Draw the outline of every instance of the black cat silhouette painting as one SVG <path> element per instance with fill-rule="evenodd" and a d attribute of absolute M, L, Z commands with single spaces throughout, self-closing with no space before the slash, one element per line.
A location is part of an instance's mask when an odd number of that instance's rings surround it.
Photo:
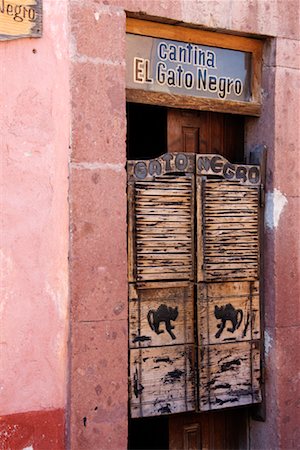
<path fill-rule="evenodd" d="M 217 319 L 222 321 L 217 326 L 219 329 L 215 335 L 216 338 L 219 338 L 226 327 L 226 323 L 227 321 L 231 322 L 231 327 L 226 329 L 229 332 L 234 333 L 240 326 L 243 319 L 243 311 L 240 309 L 235 309 L 232 304 L 227 304 L 224 306 L 218 307 L 216 304 L 215 307 L 214 314 Z"/>
<path fill-rule="evenodd" d="M 175 334 L 171 331 L 176 327 L 171 325 L 171 321 L 176 321 L 178 314 L 178 307 L 172 308 L 174 307 L 169 307 L 165 304 L 161 304 L 156 310 L 150 310 L 147 315 L 148 322 L 150 327 L 158 335 L 165 332 L 159 329 L 161 322 L 165 322 L 165 327 L 167 331 L 173 340 L 176 339 Z"/>

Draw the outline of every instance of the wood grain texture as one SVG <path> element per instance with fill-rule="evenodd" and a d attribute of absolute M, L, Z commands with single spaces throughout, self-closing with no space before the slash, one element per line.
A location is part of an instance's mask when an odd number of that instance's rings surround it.
<path fill-rule="evenodd" d="M 247 429 L 248 411 L 246 408 L 239 408 L 230 410 L 201 413 L 177 414 L 169 417 L 169 448 L 173 450 L 225 450 L 248 449 Z"/>
<path fill-rule="evenodd" d="M 198 229 L 203 230 L 203 271 L 205 280 L 210 281 L 217 280 L 221 281 L 241 279 L 252 280 L 259 279 L 259 243 L 258 239 L 259 187 L 242 185 L 238 182 L 230 182 L 226 180 L 214 179 L 205 179 L 197 193 L 197 202 L 202 202 L 202 216 L 199 220 Z"/>
<path fill-rule="evenodd" d="M 205 45 L 249 52 L 257 52 L 261 51 L 263 43 L 261 40 L 232 35 L 223 33 L 219 33 L 181 26 L 179 25 L 169 25 L 161 23 L 131 18 L 127 18 L 126 25 L 126 32 L 130 33 L 155 37 L 162 37 L 168 39 Z"/>
<path fill-rule="evenodd" d="M 0 18 L 0 41 L 31 37 L 42 37 L 42 0 L 9 0 L 1 3 Z"/>
<path fill-rule="evenodd" d="M 149 280 L 178 280 L 183 279 L 192 280 L 194 276 L 194 186 L 193 177 L 186 177 L 162 176 L 152 181 L 136 181 L 134 185 L 134 205 L 130 212 L 135 217 L 130 219 L 130 224 L 134 222 L 134 230 L 133 235 L 135 255 L 131 255 L 131 260 L 135 260 L 135 273 L 136 281 Z M 132 268 L 133 263 L 131 262 L 128 267 Z"/>
<path fill-rule="evenodd" d="M 174 108 L 180 108 L 204 111 L 209 111 L 223 113 L 227 113 L 260 117 L 261 113 L 261 105 L 258 101 L 248 102 L 241 102 L 226 100 L 221 100 L 209 98 L 191 97 L 184 95 L 145 91 L 143 90 L 126 88 L 126 100 L 129 102 L 163 106 Z"/>
<path fill-rule="evenodd" d="M 129 342 L 130 348 L 146 347 L 193 343 L 194 341 L 194 288 L 192 283 L 152 283 L 151 287 L 138 287 L 135 285 L 130 285 L 129 294 L 129 317 L 130 325 Z M 172 315 L 172 311 L 176 311 L 176 317 Z M 168 330 L 170 324 L 172 328 Z"/>
<path fill-rule="evenodd" d="M 260 372 L 260 352 L 257 342 L 246 342 L 242 343 L 226 344 L 205 346 L 199 349 L 199 402 L 200 410 L 204 411 L 256 403 L 261 402 L 261 395 L 259 386 Z"/>
<path fill-rule="evenodd" d="M 202 346 L 220 343 L 249 341 L 253 339 L 260 339 L 259 291 L 259 282 L 229 282 L 225 283 L 200 283 L 198 287 L 198 315 L 197 319 L 198 325 L 199 341 Z"/>
<path fill-rule="evenodd" d="M 167 136 L 168 148 L 170 152 L 193 152 L 197 154 L 220 154 L 230 161 L 239 161 L 241 153 L 243 155 L 244 139 L 244 118 L 239 116 L 238 117 L 231 114 L 221 114 L 204 111 L 184 110 L 168 108 L 167 113 Z"/>
<path fill-rule="evenodd" d="M 130 371 L 131 375 L 130 380 L 130 395 L 131 417 L 143 417 L 174 413 L 190 411 L 195 410 L 194 369 L 194 360 L 195 358 L 193 345 L 170 346 L 130 350 Z"/>

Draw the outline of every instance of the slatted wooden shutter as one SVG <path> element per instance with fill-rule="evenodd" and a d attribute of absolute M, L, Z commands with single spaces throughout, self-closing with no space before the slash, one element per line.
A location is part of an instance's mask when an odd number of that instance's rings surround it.
<path fill-rule="evenodd" d="M 128 214 L 129 232 L 128 236 L 129 266 L 129 304 L 130 326 L 129 342 L 130 354 L 130 408 L 132 417 L 140 417 L 195 410 L 194 364 L 194 286 L 192 282 L 194 278 L 194 159 L 194 155 L 167 154 L 156 160 L 150 161 L 128 161 L 128 195 L 129 203 Z"/>
<path fill-rule="evenodd" d="M 259 205 L 260 186 L 259 168 L 255 166 L 235 166 L 217 155 L 198 155 L 197 160 L 197 190 L 198 218 L 197 222 L 198 258 L 197 287 L 199 360 L 198 382 L 199 390 L 199 409 L 202 411 L 261 402 L 260 383 L 260 322 L 259 299 Z"/>

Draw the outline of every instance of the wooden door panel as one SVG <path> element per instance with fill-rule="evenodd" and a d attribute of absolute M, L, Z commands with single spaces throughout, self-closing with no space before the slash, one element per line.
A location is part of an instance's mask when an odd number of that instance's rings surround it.
<path fill-rule="evenodd" d="M 204 411 L 256 403 L 261 401 L 260 383 L 260 349 L 259 340 L 260 336 L 259 279 L 259 204 L 260 175 L 258 167 L 236 166 L 220 156 L 202 155 L 196 157 L 197 177 L 197 205 L 197 215 L 198 271 L 197 319 L 198 327 L 199 357 L 198 385 L 199 389 L 199 410 Z"/>
<path fill-rule="evenodd" d="M 223 409 L 227 407 L 240 406 L 260 402 L 261 398 L 259 378 L 260 378 L 260 350 L 257 342 L 244 342 L 242 343 L 212 345 L 199 348 L 199 363 L 200 365 L 199 374 L 201 381 L 199 387 L 199 396 L 200 410 L 205 411 L 210 410 Z"/>
<path fill-rule="evenodd" d="M 193 345 L 177 345 L 175 346 L 168 346 L 134 349 L 130 350 L 130 397 L 131 417 L 145 417 L 189 411 L 193 411 L 195 407 L 194 364 L 195 357 Z"/>
<path fill-rule="evenodd" d="M 174 152 L 215 153 L 220 154 L 232 161 L 241 162 L 245 159 L 243 155 L 244 149 L 244 118 L 226 114 L 222 114 L 212 113 L 208 111 L 185 111 L 176 109 L 168 109 L 167 118 L 167 143 L 169 152 Z"/>
<path fill-rule="evenodd" d="M 192 283 L 184 282 L 179 282 L 165 283 L 140 283 L 129 285 L 129 318 L 130 322 L 129 343 L 130 348 L 161 346 L 166 346 L 190 343 L 194 344 L 194 287 Z"/>
<path fill-rule="evenodd" d="M 241 279 L 256 280 L 259 275 L 259 243 L 258 239 L 259 219 L 259 186 L 246 186 L 237 181 L 231 181 L 216 179 L 206 179 L 202 181 L 202 186 L 198 183 L 197 201 L 202 205 L 201 215 L 199 219 L 201 223 L 198 227 L 198 242 L 201 241 L 201 269 L 198 273 L 198 281 L 229 280 Z"/>
<path fill-rule="evenodd" d="M 147 164 L 143 162 L 129 162 L 129 176 L 133 181 L 128 182 L 128 248 L 129 270 L 129 281 L 193 280 L 194 274 L 194 254 L 192 250 L 194 246 L 194 176 L 189 174 L 185 176 L 163 175 L 159 160 L 152 160 L 149 166 L 149 177 L 147 178 L 144 172 L 134 173 L 138 164 Z M 165 167 L 170 166 L 170 161 L 165 161 Z M 178 160 L 179 168 L 182 161 Z M 145 179 L 138 179 L 145 175 Z"/>
<path fill-rule="evenodd" d="M 206 413 L 196 413 L 178 414 L 169 418 L 169 450 L 189 450 L 193 449 L 202 450 L 234 450 L 241 449 L 245 450 L 248 448 L 247 435 L 247 427 L 248 411 L 245 409 L 238 408 L 233 410 L 224 412 L 222 411 L 217 411 Z"/>
<path fill-rule="evenodd" d="M 182 147 L 184 150 L 184 152 L 191 153 L 197 153 L 199 146 L 199 128 L 195 127 L 183 126 L 182 129 Z"/>
<path fill-rule="evenodd" d="M 129 333 L 130 375 L 130 410 L 132 419 L 195 410 L 195 376 L 194 293 L 194 286 L 192 282 L 194 278 L 194 160 L 194 156 L 166 154 L 159 158 L 148 161 L 128 161 L 128 209 L 129 309 L 130 322 Z"/>
<path fill-rule="evenodd" d="M 202 346 L 232 342 L 242 342 L 260 339 L 259 289 L 259 285 L 258 281 L 252 282 L 244 282 L 210 283 L 199 283 L 198 288 L 198 339 Z"/>

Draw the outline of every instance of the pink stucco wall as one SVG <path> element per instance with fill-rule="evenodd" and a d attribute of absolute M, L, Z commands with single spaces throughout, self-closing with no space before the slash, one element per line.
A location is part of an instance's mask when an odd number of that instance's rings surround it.
<path fill-rule="evenodd" d="M 268 146 L 267 190 L 265 244 L 265 302 L 267 422 L 251 422 L 251 448 L 293 448 L 298 442 L 297 405 L 299 353 L 299 241 L 295 239 L 300 221 L 299 188 L 299 110 L 297 92 L 299 88 L 299 0 L 84 0 L 44 0 L 44 33 L 42 39 L 25 39 L 0 43 L 1 208 L 3 217 L 1 225 L 0 382 L 0 414 L 7 418 L 3 429 L 0 421 L 0 440 L 18 424 L 20 442 L 14 448 L 20 449 L 35 443 L 34 450 L 64 449 L 64 418 L 68 385 L 70 379 L 70 440 L 73 449 L 127 448 L 127 344 L 126 235 L 126 174 L 124 169 L 126 140 L 125 81 L 125 11 L 134 12 L 143 17 L 155 17 L 227 32 L 268 36 L 263 60 L 263 112 L 259 119 L 247 119 L 247 150 L 260 143 Z M 69 301 L 71 305 L 72 338 L 70 378 L 67 377 L 68 357 Z M 68 227 L 69 206 L 71 214 L 71 234 Z M 69 184 L 68 175 L 69 153 L 71 157 Z M 70 267 L 67 261 L 70 237 Z"/>
<path fill-rule="evenodd" d="M 68 315 L 68 208 L 67 198 L 68 188 L 69 107 L 68 42 L 67 1 L 44 0 L 44 31 L 42 39 L 24 39 L 0 42 L 0 112 L 1 154 L 1 257 L 0 350 L 0 416 L 23 412 L 65 408 L 66 400 L 66 386 Z"/>
<path fill-rule="evenodd" d="M 297 296 L 300 290 L 296 280 L 299 272 L 298 248 L 293 237 L 299 218 L 299 192 L 295 187 L 297 183 L 299 138 L 298 127 L 292 124 L 299 123 L 296 91 L 299 78 L 299 4 L 298 0 L 282 1 L 261 0 L 257 1 L 221 0 L 202 1 L 182 0 L 118 0 L 77 2 L 70 1 L 71 8 L 72 70 L 73 123 L 72 130 L 73 141 L 71 189 L 73 237 L 71 282 L 73 308 L 71 414 L 71 442 L 75 448 L 126 448 L 126 415 L 119 412 L 125 411 L 127 403 L 124 355 L 127 351 L 126 324 L 127 318 L 124 309 L 117 318 L 113 308 L 126 302 L 125 280 L 126 268 L 122 265 L 126 243 L 124 238 L 126 214 L 124 191 L 125 171 L 119 164 L 124 162 L 125 147 L 124 130 L 125 110 L 121 103 L 112 99 L 112 92 L 120 92 L 117 98 L 121 100 L 124 94 L 124 37 L 125 11 L 134 13 L 141 18 L 154 17 L 235 33 L 245 33 L 269 37 L 266 42 L 263 63 L 263 111 L 260 119 L 247 119 L 247 151 L 259 144 L 266 144 L 268 149 L 266 225 L 265 234 L 265 301 L 267 421 L 263 423 L 251 421 L 250 448 L 292 448 L 298 440 L 297 413 L 297 371 L 296 342 L 300 324 Z M 102 365 L 96 350 L 104 342 L 105 355 L 111 354 Z M 293 264 L 289 269 L 284 261 L 288 259 L 288 255 L 292 255 Z M 113 186 L 111 201 L 109 190 L 106 195 L 106 186 Z M 118 281 L 110 292 L 115 273 Z M 119 213 L 118 227 L 115 220 L 116 208 Z M 110 203 L 113 207 L 111 216 L 107 214 Z M 287 383 L 292 383 L 292 394 L 287 389 Z M 112 294 L 107 302 L 107 291 Z M 287 296 L 290 304 L 287 311 Z M 101 403 L 101 412 L 96 408 Z M 119 391 L 113 388 L 117 383 Z M 84 416 L 88 425 L 84 426 Z"/>

